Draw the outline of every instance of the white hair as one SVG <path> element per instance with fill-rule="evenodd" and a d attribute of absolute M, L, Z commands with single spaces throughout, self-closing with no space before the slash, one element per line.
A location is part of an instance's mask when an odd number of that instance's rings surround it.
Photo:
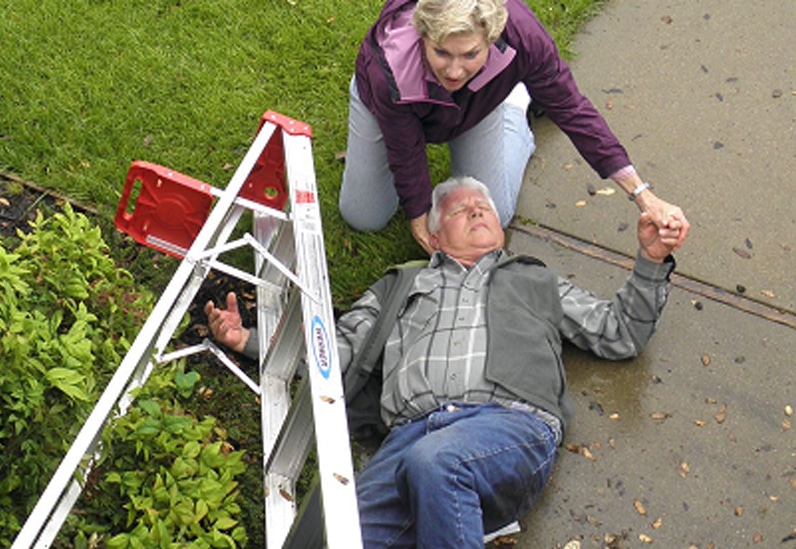
<path fill-rule="evenodd" d="M 427 223 L 429 232 L 434 233 L 438 232 L 440 228 L 441 218 L 441 206 L 447 196 L 453 192 L 461 188 L 470 188 L 479 192 L 487 201 L 492 209 L 497 215 L 497 210 L 488 187 L 476 179 L 470 176 L 460 176 L 456 177 L 452 177 L 436 185 L 433 190 L 432 195 L 432 205 L 428 217 Z"/>

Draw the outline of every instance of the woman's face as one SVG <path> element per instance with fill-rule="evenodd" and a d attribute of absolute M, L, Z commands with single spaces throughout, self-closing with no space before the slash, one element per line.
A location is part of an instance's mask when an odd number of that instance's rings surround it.
<path fill-rule="evenodd" d="M 423 38 L 426 59 L 432 72 L 444 88 L 452 92 L 459 90 L 481 69 L 487 60 L 489 45 L 483 32 L 451 35 L 441 43 L 434 42 L 427 38 Z"/>

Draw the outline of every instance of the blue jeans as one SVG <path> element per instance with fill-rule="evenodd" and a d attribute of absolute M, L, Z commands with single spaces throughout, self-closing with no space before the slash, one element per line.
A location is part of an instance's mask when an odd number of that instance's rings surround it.
<path fill-rule="evenodd" d="M 475 177 L 489 188 L 503 226 L 507 226 L 513 217 L 528 160 L 535 150 L 534 138 L 527 121 L 525 109 L 510 101 L 505 101 L 474 127 L 448 143 L 450 154 L 452 176 L 465 175 Z M 397 211 L 399 200 L 393 182 L 393 175 L 389 168 L 383 136 L 376 119 L 359 98 L 355 81 L 352 77 L 350 88 L 350 96 L 346 160 L 339 200 L 339 207 L 342 217 L 352 228 L 362 231 L 374 231 L 383 228 Z"/>
<path fill-rule="evenodd" d="M 497 404 L 468 405 L 456 404 L 442 407 L 424 417 L 393 428 L 381 447 L 356 480 L 364 548 L 385 548 L 484 549 L 484 532 L 491 532 L 523 517 L 528 511 L 549 478 L 556 454 L 555 434 L 543 421 L 529 412 L 508 409 Z"/>

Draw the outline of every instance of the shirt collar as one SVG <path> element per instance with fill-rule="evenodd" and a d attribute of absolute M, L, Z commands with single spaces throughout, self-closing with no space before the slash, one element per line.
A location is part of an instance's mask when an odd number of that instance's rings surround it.
<path fill-rule="evenodd" d="M 483 272 L 485 272 L 492 268 L 496 263 L 505 257 L 506 253 L 504 249 L 496 249 L 482 255 L 473 265 L 471 268 L 476 268 Z M 455 266 L 464 271 L 469 270 L 457 260 L 444 252 L 436 250 L 429 261 L 429 268 L 443 268 L 447 266 Z"/>

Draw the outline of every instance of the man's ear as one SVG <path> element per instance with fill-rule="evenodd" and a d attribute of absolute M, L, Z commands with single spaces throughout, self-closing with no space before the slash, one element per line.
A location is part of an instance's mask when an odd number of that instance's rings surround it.
<path fill-rule="evenodd" d="M 429 235 L 429 243 L 431 247 L 435 250 L 439 250 L 439 240 L 437 236 L 437 235 L 433 233 Z"/>

